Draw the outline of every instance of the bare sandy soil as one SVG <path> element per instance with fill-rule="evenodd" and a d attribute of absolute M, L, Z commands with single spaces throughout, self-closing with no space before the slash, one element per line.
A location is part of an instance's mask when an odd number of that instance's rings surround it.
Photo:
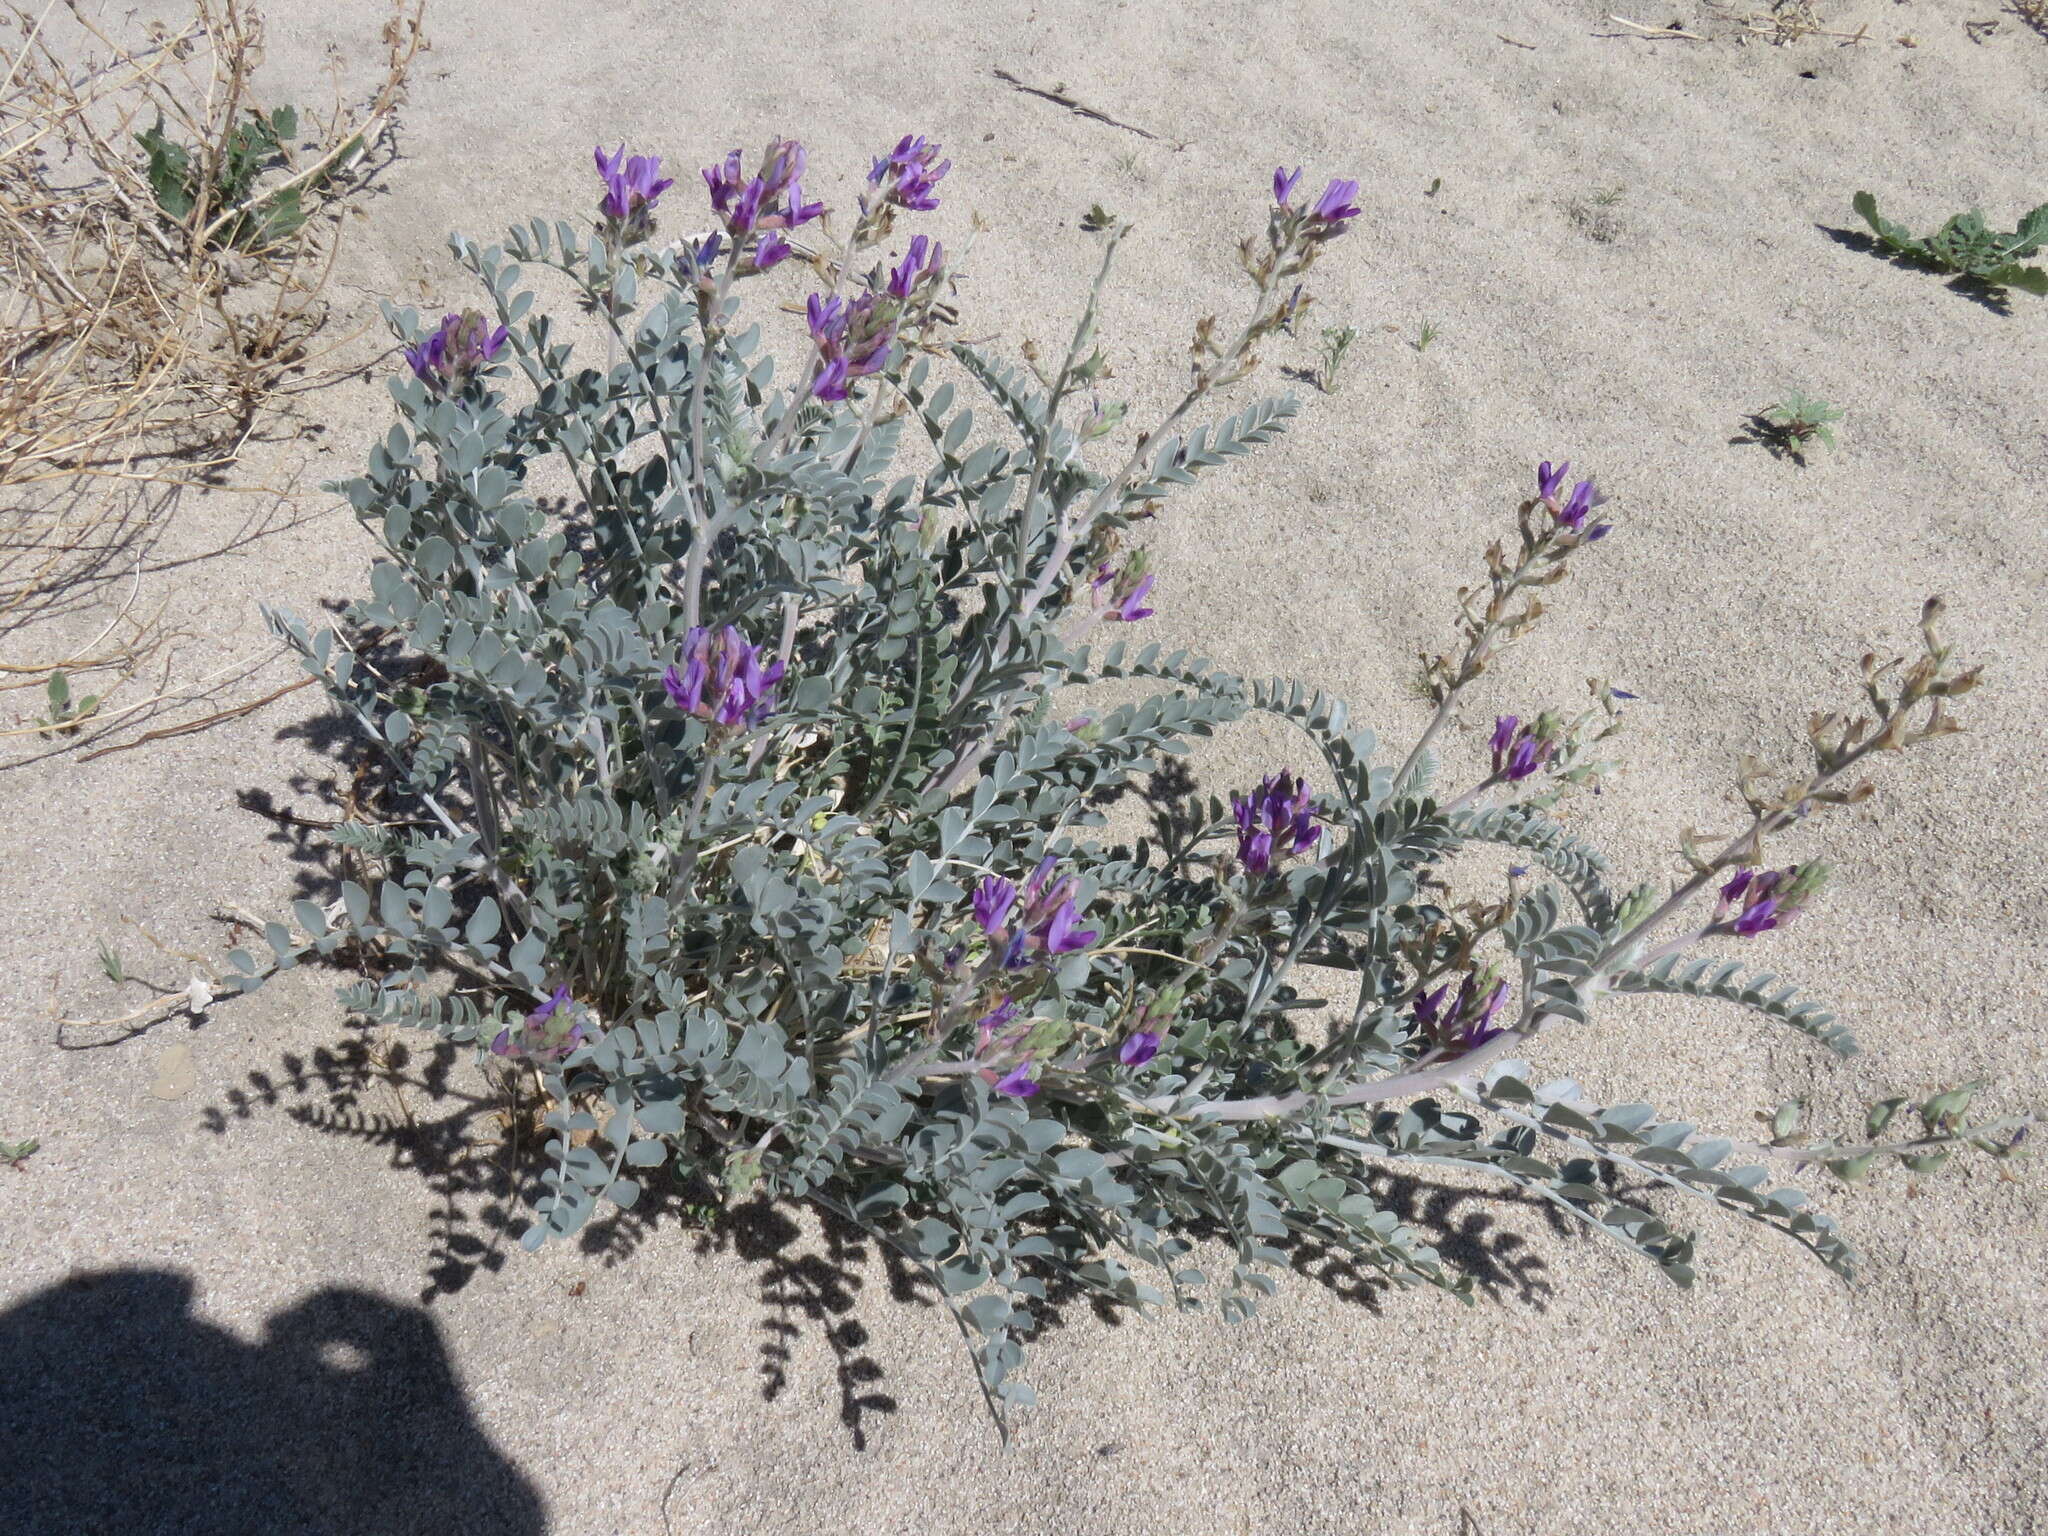
<path fill-rule="evenodd" d="M 1640 877 L 1666 872 L 1680 827 L 1726 822 L 1739 752 L 1792 761 L 1808 708 L 1850 702 L 1857 655 L 1907 644 L 1921 598 L 1946 593 L 1959 646 L 1991 669 L 1962 736 L 1896 764 L 1876 795 L 1781 850 L 1838 860 L 1840 882 L 1805 923 L 1759 943 L 1838 1001 L 1868 1053 L 1843 1068 L 1746 1016 L 1687 1007 L 1618 1009 L 1544 1058 L 1601 1091 L 1739 1123 L 1788 1095 L 1827 1111 L 1982 1076 L 1994 1109 L 2048 1106 L 2043 1042 L 2048 397 L 2038 300 L 2001 313 L 1840 240 L 1859 187 L 1918 229 L 1974 203 L 2004 221 L 2048 195 L 2048 39 L 1987 0 L 1822 0 L 1834 37 L 1747 44 L 1693 1 L 1633 18 L 1710 37 L 1653 41 L 1607 20 L 1604 3 L 967 3 L 435 2 L 396 162 L 356 223 L 335 290 L 344 325 L 376 321 L 375 299 L 461 306 L 443 235 L 588 209 L 596 140 L 670 156 L 674 234 L 701 227 L 694 167 L 782 132 L 812 146 L 812 192 L 843 206 L 869 155 L 910 130 L 941 140 L 955 162 L 934 227 L 952 244 L 985 216 L 963 301 L 977 336 L 1061 336 L 1093 259 L 1076 221 L 1095 201 L 1139 222 L 1103 327 L 1136 420 L 1176 382 L 1188 325 L 1236 303 L 1234 242 L 1260 225 L 1274 163 L 1361 178 L 1365 216 L 1318 270 L 1316 320 L 1361 330 L 1340 392 L 1315 394 L 1291 437 L 1186 499 L 1157 529 L 1156 631 L 1244 672 L 1307 676 L 1399 740 L 1421 724 L 1410 671 L 1546 456 L 1597 472 L 1621 522 L 1478 702 L 1487 713 L 1575 700 L 1591 674 L 1638 692 L 1622 778 L 1573 813 Z M 103 1049 L 59 1049 L 48 1013 L 122 1007 L 93 959 L 105 936 L 144 974 L 183 981 L 123 920 L 177 949 L 218 951 L 222 903 L 271 912 L 329 878 L 296 830 L 251 812 L 248 797 L 328 819 L 341 735 L 308 692 L 230 726 L 83 764 L 60 755 L 0 775 L 0 1138 L 41 1137 L 42 1151 L 0 1180 L 10 1255 L 0 1285 L 0 1532 L 111 1531 L 1413 1533 L 2019 1533 L 2048 1528 L 2048 1180 L 1977 1164 L 1826 1195 L 1868 1261 L 1846 1288 L 1787 1243 L 1709 1221 L 1696 1292 L 1476 1191 L 1415 1189 L 1411 1212 L 1484 1281 L 1475 1309 L 1310 1267 L 1256 1323 L 1106 1321 L 1072 1307 L 1034 1354 L 1043 1407 L 999 1450 L 949 1323 L 875 1253 L 783 1210 L 706 1233 L 683 1222 L 600 1226 L 588 1248 L 518 1252 L 519 1198 L 493 1169 L 475 1069 L 410 1043 L 400 1100 L 315 974 Z M 261 535 L 199 560 L 266 507 L 232 496 L 188 497 L 146 581 L 184 609 L 193 671 L 263 649 L 259 598 L 311 610 L 361 591 L 371 544 L 315 482 L 352 471 L 388 407 L 373 374 L 311 400 L 306 432 L 254 468 L 304 486 Z M 308 94 L 375 29 L 375 0 L 276 0 L 266 85 L 278 101 Z M 1802 467 L 1732 441 L 1747 415 L 1798 385 L 1847 407 L 1842 449 Z M 1246 732 L 1200 764 L 1209 789 L 1270 771 L 1277 739 Z M 994 78 L 999 67 L 1148 132 L 1078 116 Z M 1309 366 L 1308 337 L 1269 361 Z"/>

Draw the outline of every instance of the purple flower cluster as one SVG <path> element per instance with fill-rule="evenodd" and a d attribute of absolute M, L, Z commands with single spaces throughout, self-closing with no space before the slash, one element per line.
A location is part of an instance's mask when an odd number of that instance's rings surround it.
<path fill-rule="evenodd" d="M 1317 841 L 1311 795 L 1305 779 L 1297 779 L 1286 770 L 1277 775 L 1266 777 L 1256 795 L 1245 797 L 1232 793 L 1232 808 L 1238 831 L 1238 859 L 1250 874 L 1261 877 L 1271 871 L 1277 859 L 1308 851 Z"/>
<path fill-rule="evenodd" d="M 876 190 L 881 203 L 916 211 L 929 211 L 939 206 L 934 187 L 950 171 L 950 160 L 939 160 L 940 145 L 929 143 L 923 135 L 905 135 L 888 155 L 874 159 L 868 181 Z M 862 205 L 864 213 L 870 204 L 863 197 Z"/>
<path fill-rule="evenodd" d="M 1153 615 L 1157 610 L 1143 605 L 1155 582 L 1155 576 L 1149 571 L 1146 555 L 1141 551 L 1131 555 L 1120 572 L 1107 562 L 1100 563 L 1090 583 L 1090 592 L 1100 601 L 1106 590 L 1109 607 L 1105 617 L 1116 622 L 1136 622 Z"/>
<path fill-rule="evenodd" d="M 1327 241 L 1344 232 L 1362 211 L 1355 201 L 1360 183 L 1351 179 L 1331 179 L 1316 202 L 1298 209 L 1292 203 L 1293 194 L 1302 174 L 1300 166 L 1289 173 L 1283 166 L 1274 170 L 1272 186 L 1275 204 L 1282 215 L 1300 221 L 1302 233 L 1311 241 Z"/>
<path fill-rule="evenodd" d="M 1099 931 L 1079 927 L 1080 915 L 1074 900 L 1080 882 L 1070 875 L 1056 881 L 1051 878 L 1055 860 L 1047 854 L 1021 890 L 1011 881 L 993 875 L 982 878 L 971 896 L 974 921 L 1001 950 L 1006 969 L 1021 969 L 1034 951 L 1048 959 L 1085 949 L 1099 937 Z M 1009 922 L 1014 908 L 1016 922 Z"/>
<path fill-rule="evenodd" d="M 846 400 L 852 381 L 883 369 L 892 358 L 897 307 L 880 303 L 872 292 L 850 302 L 835 296 L 811 295 L 807 302 L 807 324 L 819 354 L 818 367 L 811 384 L 812 394 L 823 400 Z"/>
<path fill-rule="evenodd" d="M 1538 499 L 1550 512 L 1557 526 L 1585 542 L 1595 542 L 1611 531 L 1612 524 L 1599 523 L 1587 528 L 1587 520 L 1592 511 L 1607 501 L 1592 479 L 1580 480 L 1564 495 L 1564 485 L 1570 470 L 1569 460 L 1555 464 L 1545 460 L 1538 468 Z"/>
<path fill-rule="evenodd" d="M 715 632 L 702 626 L 689 629 L 684 641 L 682 665 L 669 665 L 661 676 L 664 689 L 676 709 L 721 726 L 756 725 L 773 707 L 773 689 L 786 672 L 782 660 L 763 665 L 763 648 L 748 643 L 738 629 L 728 625 Z"/>
<path fill-rule="evenodd" d="M 490 328 L 487 321 L 476 311 L 466 311 L 461 314 L 447 314 L 434 333 L 419 344 L 406 348 L 403 357 L 418 379 L 440 394 L 457 394 L 468 380 L 499 355 L 508 337 L 507 327 Z"/>
<path fill-rule="evenodd" d="M 520 1056 L 559 1059 L 566 1056 L 586 1039 L 585 1023 L 579 1018 L 559 1033 L 549 1027 L 550 1020 L 571 1003 L 570 989 L 564 985 L 556 988 L 550 997 L 531 1012 L 520 1026 L 517 1039 L 511 1026 L 501 1030 L 491 1043 L 490 1050 L 501 1057 Z"/>
<path fill-rule="evenodd" d="M 734 148 L 721 164 L 702 169 L 713 209 L 736 247 L 743 246 L 750 236 L 760 235 L 750 255 L 751 269 L 764 272 L 789 256 L 792 250 L 782 232 L 799 226 L 825 214 L 823 203 L 804 201 L 801 182 L 808 158 L 800 142 L 777 138 L 766 147 L 758 170 L 750 176 L 744 171 L 741 152 Z M 700 267 L 716 256 L 716 238 L 697 254 Z"/>
<path fill-rule="evenodd" d="M 1779 870 L 1760 871 L 1741 868 L 1721 887 L 1715 921 L 1737 936 L 1749 937 L 1781 927 L 1790 921 L 1818 891 L 1828 875 L 1828 866 L 1812 862 Z"/>
<path fill-rule="evenodd" d="M 1544 730 L 1541 718 L 1535 724 L 1523 724 L 1514 714 L 1497 717 L 1490 743 L 1494 777 L 1512 783 L 1528 778 L 1542 768 L 1554 754 L 1556 743 Z"/>
<path fill-rule="evenodd" d="M 609 157 L 599 144 L 594 150 L 596 166 L 606 188 L 599 205 L 609 233 L 622 244 L 646 238 L 653 230 L 653 208 L 660 195 L 674 184 L 673 178 L 661 178 L 659 156 L 627 156 L 623 142 Z"/>
<path fill-rule="evenodd" d="M 1449 982 L 1431 991 L 1417 992 L 1412 1013 L 1416 1024 L 1443 1044 L 1469 1048 L 1479 1045 L 1503 1032 L 1495 1022 L 1511 990 L 1507 980 L 1492 981 L 1478 972 L 1467 972 L 1453 999 Z"/>

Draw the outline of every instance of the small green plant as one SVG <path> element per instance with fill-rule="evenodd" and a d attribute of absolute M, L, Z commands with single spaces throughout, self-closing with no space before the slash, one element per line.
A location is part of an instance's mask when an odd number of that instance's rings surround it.
<path fill-rule="evenodd" d="M 40 1143 L 37 1139 L 32 1138 L 18 1143 L 0 1141 L 0 1163 L 6 1163 L 18 1171 L 22 1170 L 27 1159 L 39 1150 Z"/>
<path fill-rule="evenodd" d="M 1934 234 L 1922 239 L 1880 216 L 1873 193 L 1860 190 L 1853 198 L 1853 208 L 1872 229 L 1880 246 L 1895 256 L 1964 278 L 1996 292 L 2013 287 L 2038 296 L 2048 296 L 2048 270 L 2023 264 L 2023 259 L 2036 254 L 2048 239 L 2048 203 L 2035 207 L 2009 233 L 1989 229 L 1980 210 L 1954 215 Z"/>
<path fill-rule="evenodd" d="M 1425 320 L 1422 324 L 1416 337 L 1410 344 L 1418 353 L 1425 352 L 1439 334 L 1432 322 Z"/>
<path fill-rule="evenodd" d="M 1355 328 L 1347 325 L 1327 327 L 1322 332 L 1321 364 L 1315 380 L 1325 393 L 1335 393 L 1337 386 L 1339 373 L 1348 351 L 1356 340 L 1358 334 Z"/>
<path fill-rule="evenodd" d="M 1436 197 L 1442 186 L 1442 177 L 1434 177 L 1424 195 L 1430 198 Z"/>
<path fill-rule="evenodd" d="M 41 733 L 47 737 L 71 734 L 98 710 L 100 695 L 89 695 L 73 700 L 67 675 L 61 671 L 53 671 L 50 676 L 46 689 L 49 713 L 37 722 L 43 729 Z"/>
<path fill-rule="evenodd" d="M 298 110 L 287 104 L 267 114 L 251 108 L 248 118 L 235 126 L 209 164 L 206 153 L 165 137 L 162 118 L 136 138 L 146 157 L 145 173 L 159 208 L 175 224 L 185 226 L 203 199 L 211 210 L 244 209 L 214 235 L 215 242 L 243 249 L 265 249 L 295 234 L 307 218 L 299 186 L 284 187 L 271 197 L 251 202 L 259 175 L 289 162 L 284 143 L 298 133 Z"/>
<path fill-rule="evenodd" d="M 1816 443 L 1832 449 L 1837 446 L 1832 427 L 1843 419 L 1844 410 L 1795 389 L 1779 403 L 1764 407 L 1750 421 L 1752 439 L 1763 443 L 1778 454 L 1791 457 L 1803 465 L 1805 450 Z"/>
<path fill-rule="evenodd" d="M 109 980 L 116 985 L 124 984 L 127 979 L 125 964 L 120 954 L 103 940 L 98 941 L 100 963 Z"/>

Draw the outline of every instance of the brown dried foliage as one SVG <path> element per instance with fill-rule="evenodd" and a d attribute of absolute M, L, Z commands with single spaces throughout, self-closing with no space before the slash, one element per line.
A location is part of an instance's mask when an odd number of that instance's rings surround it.
<path fill-rule="evenodd" d="M 424 0 L 396 0 L 383 32 L 385 75 L 369 96 L 302 119 L 284 167 L 260 177 L 252 202 L 297 187 L 310 217 L 288 237 L 260 249 L 231 249 L 220 240 L 247 209 L 215 207 L 209 198 L 234 131 L 258 109 L 252 82 L 263 56 L 263 18 L 244 0 L 197 0 L 181 29 L 136 22 L 118 36 L 74 0 L 48 0 L 37 8 L 0 2 L 0 586 L 0 641 L 102 594 L 189 484 L 219 484 L 269 410 L 329 375 L 312 343 L 327 318 L 321 295 L 336 251 L 339 223 L 322 211 L 359 183 L 382 146 L 417 52 Z M 138 673 L 165 638 L 153 620 L 123 609 L 95 640 L 62 653 L 0 658 L 0 692 L 40 687 L 51 671 L 111 673 L 114 684 Z M 154 124 L 193 152 L 198 197 L 181 220 L 160 209 L 136 135 Z"/>

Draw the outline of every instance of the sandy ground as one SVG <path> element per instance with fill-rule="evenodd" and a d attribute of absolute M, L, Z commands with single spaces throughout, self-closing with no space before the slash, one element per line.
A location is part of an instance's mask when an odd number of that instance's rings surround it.
<path fill-rule="evenodd" d="M 622 138 L 681 169 L 670 231 L 699 227 L 693 167 L 782 131 L 813 146 L 813 191 L 843 204 L 869 153 L 911 130 L 942 140 L 955 162 L 934 227 L 952 242 L 987 217 L 964 299 L 977 334 L 1059 336 L 1092 258 L 1076 219 L 1095 200 L 1139 221 L 1104 327 L 1136 417 L 1173 386 L 1188 324 L 1237 303 L 1231 245 L 1259 223 L 1275 162 L 1361 177 L 1365 217 L 1318 271 L 1319 319 L 1362 331 L 1339 394 L 1310 397 L 1294 436 L 1187 497 L 1157 530 L 1159 633 L 1248 673 L 1291 672 L 1340 691 L 1396 741 L 1420 725 L 1409 670 L 1543 457 L 1569 456 L 1611 488 L 1623 525 L 1559 595 L 1555 623 L 1498 670 L 1481 712 L 1572 701 L 1592 673 L 1641 693 L 1620 781 L 1580 812 L 1630 870 L 1663 872 L 1679 827 L 1725 821 L 1736 753 L 1791 754 L 1808 707 L 1847 700 L 1856 655 L 1907 641 L 1920 598 L 1946 592 L 1960 645 L 1991 668 L 1963 737 L 1896 765 L 1876 798 L 1784 852 L 1837 858 L 1840 884 L 1772 957 L 1838 998 L 1869 1054 L 1839 1069 L 1758 1021 L 1694 1008 L 1620 1008 L 1545 1058 L 1611 1097 L 1644 1097 L 1734 1126 L 1789 1094 L 1829 1107 L 1984 1075 L 1996 1108 L 2048 1105 L 2040 1019 L 2047 677 L 2043 303 L 2000 314 L 1833 239 L 1862 186 L 1917 228 L 1973 203 L 2006 220 L 2043 197 L 2048 40 L 1984 0 L 1822 0 L 1828 22 L 1864 44 L 1644 41 L 1591 4 L 1079 3 L 944 6 L 437 1 L 395 164 L 358 224 L 335 291 L 345 320 L 375 321 L 375 298 L 460 303 L 442 234 L 591 204 L 590 144 Z M 1117 1325 L 1072 1308 L 1034 1354 L 1043 1406 L 1000 1451 L 948 1323 L 875 1254 L 786 1211 L 710 1236 L 683 1223 L 601 1229 L 591 1251 L 504 1252 L 517 1200 L 461 1142 L 486 1135 L 466 1063 L 442 1072 L 414 1040 L 403 1104 L 367 1072 L 324 979 L 298 972 L 252 999 L 105 1049 L 58 1050 L 48 1010 L 113 1008 L 92 944 L 113 938 L 142 973 L 182 980 L 123 920 L 182 950 L 215 946 L 219 903 L 272 911 L 326 878 L 292 834 L 242 807 L 249 791 L 322 818 L 338 745 L 306 694 L 229 727 L 82 765 L 62 756 L 0 775 L 0 1137 L 43 1140 L 22 1172 L 0 1171 L 9 1256 L 0 1287 L 0 1532 L 1086 1532 L 1090 1533 L 2025 1532 L 2048 1528 L 2048 1182 L 1983 1166 L 1829 1195 L 1869 1263 L 1845 1288 L 1787 1244 L 1710 1220 L 1694 1294 L 1509 1202 L 1422 1188 L 1412 1212 L 1486 1282 L 1476 1309 L 1317 1272 L 1292 1279 L 1266 1318 L 1231 1330 L 1203 1316 Z M 260 538 L 147 578 L 185 609 L 193 670 L 260 649 L 259 598 L 312 608 L 359 591 L 370 545 L 332 500 L 308 491 Z M 370 0 L 277 0 L 268 81 L 287 100 L 375 28 Z M 1803 468 L 1731 442 L 1745 415 L 1799 384 L 1848 408 L 1843 449 Z M 257 468 L 347 473 L 383 419 L 381 389 L 362 381 L 313 400 L 310 430 Z M 259 509 L 226 495 L 188 500 L 161 553 L 202 555 Z M 1201 764 L 1218 791 L 1272 766 L 1280 736 L 1247 730 Z M 994 79 L 995 68 L 1072 94 L 1156 138 L 1079 117 Z"/>

